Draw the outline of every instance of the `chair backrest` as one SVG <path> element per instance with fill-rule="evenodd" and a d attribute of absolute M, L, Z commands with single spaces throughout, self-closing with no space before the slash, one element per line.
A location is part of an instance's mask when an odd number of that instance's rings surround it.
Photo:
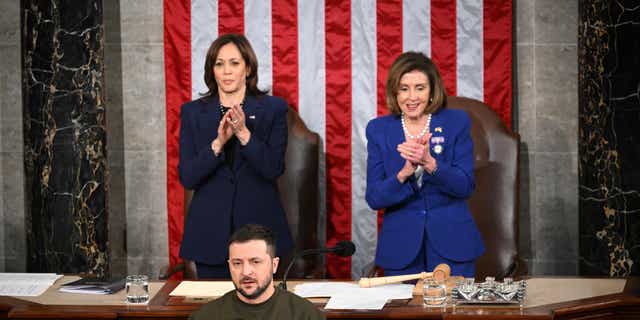
<path fill-rule="evenodd" d="M 290 109 L 287 114 L 288 132 L 288 143 L 285 158 L 285 172 L 278 180 L 278 189 L 287 218 L 295 245 L 295 251 L 317 248 L 324 246 L 319 240 L 317 228 L 319 221 L 319 160 L 320 136 L 308 129 L 296 111 Z M 321 256 L 316 255 L 296 259 L 295 263 L 289 273 L 287 278 L 324 278 L 324 267 Z M 281 277 L 291 258 L 282 256 L 276 277 Z"/>
<path fill-rule="evenodd" d="M 519 258 L 518 249 L 518 207 L 519 173 L 518 168 L 519 146 L 519 136 L 507 129 L 498 116 L 490 107 L 479 101 L 467 98 L 457 97 L 448 97 L 448 107 L 466 111 L 471 119 L 471 133 L 474 144 L 475 172 L 476 189 L 468 202 L 476 223 L 479 228 L 486 246 L 486 253 L 479 258 L 476 264 L 476 277 L 483 280 L 485 276 L 494 276 L 498 278 L 505 276 L 521 275 L 526 273 L 526 267 Z"/>
<path fill-rule="evenodd" d="M 319 218 L 319 190 L 318 183 L 320 138 L 318 134 L 309 130 L 295 110 L 291 109 L 287 112 L 288 135 L 288 143 L 285 158 L 285 170 L 282 176 L 277 181 L 281 201 L 285 211 L 295 245 L 295 251 L 318 248 L 324 245 L 319 240 L 317 229 Z M 288 278 L 324 278 L 324 266 L 321 257 L 316 255 L 296 259 L 295 263 L 289 273 Z M 184 279 L 198 279 L 195 268 L 195 264 L 191 261 L 185 261 Z M 294 253 L 289 256 L 282 256 L 276 277 L 281 277 Z M 193 191 L 185 189 L 185 222 Z"/>

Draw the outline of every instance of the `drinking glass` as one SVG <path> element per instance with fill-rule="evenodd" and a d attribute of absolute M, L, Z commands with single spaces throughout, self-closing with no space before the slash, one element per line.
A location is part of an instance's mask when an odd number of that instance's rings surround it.
<path fill-rule="evenodd" d="M 130 275 L 126 277 L 126 299 L 127 303 L 132 303 L 139 304 L 148 302 L 149 298 L 149 292 L 148 277 L 145 275 Z"/>
<path fill-rule="evenodd" d="M 423 283 L 423 304 L 427 306 L 441 306 L 445 304 L 446 298 L 446 285 L 432 278 L 426 278 Z"/>

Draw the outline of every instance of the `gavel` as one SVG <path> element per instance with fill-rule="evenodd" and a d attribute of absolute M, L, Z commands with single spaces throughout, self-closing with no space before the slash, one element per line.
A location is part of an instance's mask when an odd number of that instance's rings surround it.
<path fill-rule="evenodd" d="M 387 284 L 395 283 L 399 283 L 405 281 L 420 279 L 433 278 L 438 281 L 441 282 L 445 280 L 449 277 L 451 272 L 450 267 L 446 264 L 443 263 L 436 266 L 432 272 L 423 272 L 415 274 L 402 275 L 396 276 L 391 276 L 371 278 L 361 278 L 359 281 L 359 286 L 365 288 Z"/>

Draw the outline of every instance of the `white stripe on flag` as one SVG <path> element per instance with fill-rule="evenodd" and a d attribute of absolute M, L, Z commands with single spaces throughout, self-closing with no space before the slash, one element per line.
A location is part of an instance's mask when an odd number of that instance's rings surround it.
<path fill-rule="evenodd" d="M 483 12 L 482 1 L 472 0 L 458 0 L 456 9 L 457 17 L 457 95 L 473 98 L 482 101 L 484 100 L 483 91 L 483 22 Z"/>
<path fill-rule="evenodd" d="M 298 1 L 298 42 L 299 98 L 299 106 L 298 110 L 300 115 L 310 130 L 316 132 L 320 135 L 324 148 L 325 134 L 325 106 L 326 102 L 325 95 L 325 38 L 324 1 Z"/>
<path fill-rule="evenodd" d="M 271 20 L 272 14 L 271 1 L 261 0 L 245 0 L 244 7 L 244 28 L 245 34 L 252 46 L 256 54 L 259 63 L 258 72 L 258 87 L 262 90 L 268 90 L 270 94 L 272 91 L 272 26 Z"/>
<path fill-rule="evenodd" d="M 326 226 L 327 222 L 326 209 L 326 133 L 325 129 L 326 123 L 325 110 L 326 101 L 325 42 L 325 5 L 324 0 L 316 1 L 297 1 L 298 27 L 298 64 L 299 80 L 298 110 L 299 114 L 309 129 L 320 135 L 319 168 L 318 176 L 319 190 L 319 220 L 317 229 L 320 242 L 326 242 Z"/>
<path fill-rule="evenodd" d="M 372 0 L 351 2 L 352 62 L 352 170 L 352 240 L 355 244 L 357 249 L 352 258 L 351 278 L 358 279 L 373 265 L 377 239 L 377 217 L 376 212 L 370 209 L 365 200 L 366 178 L 366 163 L 367 155 L 365 129 L 369 120 L 375 118 L 377 114 L 376 80 L 377 74 L 376 61 L 377 44 L 376 35 L 376 1 Z"/>
<path fill-rule="evenodd" d="M 430 41 L 431 37 L 431 24 L 430 1 L 417 1 L 405 0 L 403 3 L 403 16 L 402 20 L 403 26 L 403 52 L 410 51 L 418 51 L 423 53 L 430 57 L 431 53 Z"/>
<path fill-rule="evenodd" d="M 191 65 L 192 99 L 198 99 L 201 93 L 206 93 L 208 90 L 204 81 L 204 65 L 207 51 L 212 41 L 217 38 L 218 22 L 218 12 L 217 1 L 199 0 L 193 0 L 191 4 Z"/>

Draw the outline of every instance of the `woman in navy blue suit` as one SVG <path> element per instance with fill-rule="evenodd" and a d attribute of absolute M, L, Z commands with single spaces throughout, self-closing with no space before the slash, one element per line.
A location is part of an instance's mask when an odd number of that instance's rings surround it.
<path fill-rule="evenodd" d="M 228 34 L 220 37 L 213 42 L 208 50 L 205 63 L 205 81 L 209 91 L 201 98 L 184 104 L 181 108 L 181 124 L 179 146 L 179 178 L 184 187 L 194 191 L 185 226 L 184 235 L 180 252 L 181 257 L 195 261 L 199 278 L 230 278 L 227 263 L 228 255 L 228 240 L 234 230 L 246 224 L 260 224 L 268 227 L 278 234 L 277 251 L 285 255 L 292 248 L 293 244 L 285 213 L 279 199 L 276 180 L 284 172 L 284 158 L 287 142 L 286 102 L 280 98 L 266 95 L 258 89 L 258 65 L 256 55 L 244 35 Z"/>
<path fill-rule="evenodd" d="M 451 268 L 451 274 L 473 277 L 475 273 L 475 260 L 485 251 L 482 240 L 465 201 L 474 191 L 473 144 L 470 134 L 470 120 L 466 112 L 446 108 L 446 95 L 440 74 L 431 60 L 422 53 L 407 52 L 400 55 L 391 66 L 386 83 L 386 101 L 391 114 L 371 120 L 366 129 L 368 145 L 366 201 L 373 210 L 385 210 L 376 253 L 376 264 L 384 269 L 385 275 L 411 274 L 433 269 L 438 263 L 447 263 Z"/>

